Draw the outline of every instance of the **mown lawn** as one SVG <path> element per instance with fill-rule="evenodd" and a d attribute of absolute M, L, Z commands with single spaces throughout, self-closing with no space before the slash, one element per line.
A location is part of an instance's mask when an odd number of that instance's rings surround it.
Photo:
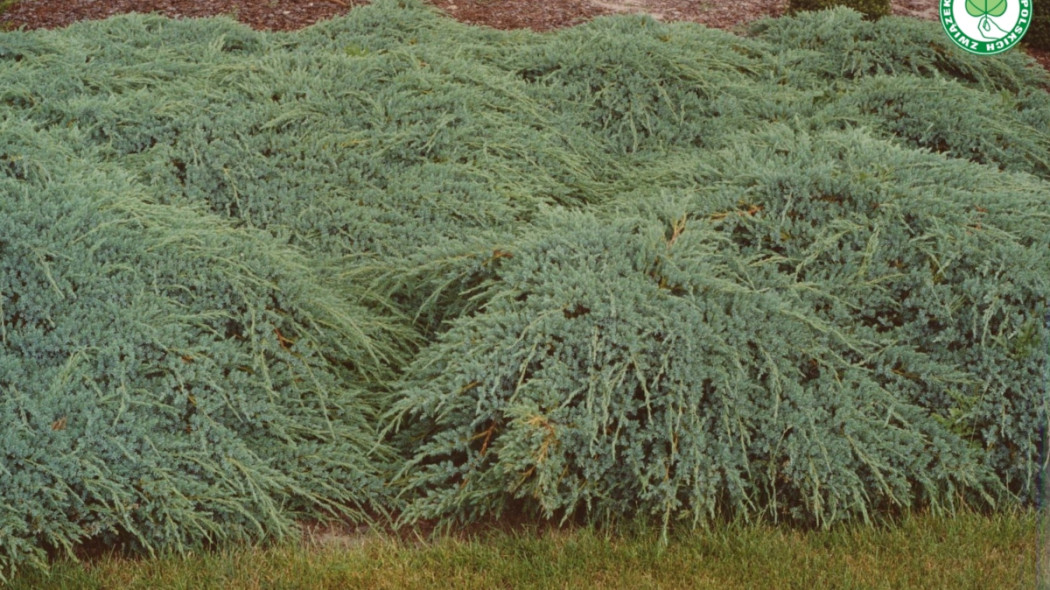
<path fill-rule="evenodd" d="M 913 516 L 892 527 L 844 526 L 821 532 L 805 532 L 768 526 L 729 526 L 705 532 L 681 533 L 662 546 L 657 531 L 610 535 L 590 529 L 558 530 L 522 529 L 481 532 L 466 538 L 448 537 L 422 542 L 373 534 L 321 544 L 290 543 L 268 548 L 236 548 L 183 558 L 172 556 L 149 560 L 107 556 L 82 563 L 60 562 L 47 574 L 31 574 L 16 578 L 10 588 L 191 588 L 195 589 L 354 588 L 807 588 L 943 588 L 948 589 L 1037 588 L 1037 547 L 1044 546 L 1036 512 L 989 515 L 967 513 L 954 517 Z"/>

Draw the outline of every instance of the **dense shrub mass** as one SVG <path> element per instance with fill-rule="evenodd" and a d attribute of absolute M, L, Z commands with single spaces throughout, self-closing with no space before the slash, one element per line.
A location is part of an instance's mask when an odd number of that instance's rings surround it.
<path fill-rule="evenodd" d="M 1043 309 L 1047 265 L 1046 194 L 1023 176 L 971 177 L 969 165 L 894 147 L 858 133 L 800 134 L 781 128 L 711 156 L 721 164 L 715 188 L 672 196 L 632 194 L 591 214 L 560 212 L 515 246 L 486 286 L 483 310 L 460 319 L 411 365 L 398 411 L 423 418 L 431 435 L 404 472 L 424 497 L 409 508 L 412 516 L 470 518 L 503 511 L 514 498 L 535 500 L 546 516 L 593 510 L 612 516 L 648 515 L 699 520 L 727 511 L 820 523 L 921 502 L 939 506 L 968 494 L 1033 496 L 1035 456 L 1016 462 L 1016 456 L 1037 449 L 1046 351 L 1030 349 L 1041 315 L 1001 315 L 1008 301 L 1028 299 Z M 974 189 L 1005 195 L 1019 208 L 987 217 L 979 213 L 997 198 L 973 202 Z M 995 238 L 1006 227 L 1027 237 L 1021 243 Z M 1004 346 L 974 346 L 981 341 L 1000 341 Z"/>
<path fill-rule="evenodd" d="M 396 323 L 362 299 L 352 300 L 301 261 L 297 251 L 258 231 L 232 228 L 229 222 L 188 207 L 160 205 L 122 169 L 76 155 L 62 145 L 85 141 L 79 133 L 45 134 L 7 118 L 0 126 L 3 138 L 0 213 L 0 285 L 3 319 L 0 335 L 0 471 L 3 475 L 0 487 L 0 552 L 5 562 L 42 559 L 41 549 L 69 549 L 72 543 L 92 539 L 134 548 L 191 547 L 205 541 L 288 533 L 294 516 L 324 511 L 359 515 L 381 503 L 383 491 L 378 464 L 391 458 L 389 449 L 375 447 L 374 421 L 381 407 L 378 380 L 388 378 L 399 354 Z"/>
<path fill-rule="evenodd" d="M 955 49 L 935 24 L 886 17 L 872 23 L 844 8 L 758 23 L 748 37 L 640 17 L 607 18 L 557 33 L 503 32 L 460 25 L 415 2 L 383 0 L 296 33 L 259 33 L 224 18 L 185 22 L 135 14 L 54 31 L 4 33 L 0 45 L 0 567 L 4 573 L 90 539 L 150 552 L 287 533 L 296 519 L 393 514 L 455 522 L 511 511 L 605 523 L 636 517 L 698 525 L 726 516 L 819 526 L 919 507 L 1002 506 L 1036 501 L 1043 457 L 1050 341 L 1050 106 L 1043 74 L 1017 53 L 982 59 Z"/>

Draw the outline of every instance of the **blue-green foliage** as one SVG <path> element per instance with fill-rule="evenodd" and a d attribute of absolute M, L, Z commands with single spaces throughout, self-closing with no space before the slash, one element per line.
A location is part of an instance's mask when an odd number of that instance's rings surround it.
<path fill-rule="evenodd" d="M 0 565 L 42 559 L 44 549 L 70 550 L 74 543 L 90 540 L 146 549 L 195 547 L 204 542 L 288 533 L 295 515 L 356 514 L 383 502 L 378 465 L 390 459 L 389 450 L 375 447 L 375 416 L 381 406 L 377 384 L 388 378 L 397 353 L 394 321 L 343 296 L 300 259 L 301 254 L 256 231 L 232 228 L 228 222 L 194 209 L 160 205 L 123 170 L 78 156 L 61 144 L 84 145 L 80 132 L 44 134 L 8 118 L 0 128 L 0 348 Z"/>
<path fill-rule="evenodd" d="M 1012 177 L 901 149 L 859 133 L 797 134 L 781 128 L 714 155 L 723 166 L 714 188 L 684 195 L 628 197 L 610 204 L 598 216 L 559 211 L 540 229 L 511 247 L 485 291 L 482 310 L 462 318 L 410 367 L 398 415 L 428 417 L 423 431 L 435 431 L 404 470 L 408 483 L 422 494 L 407 513 L 413 517 L 455 516 L 467 520 L 508 509 L 515 498 L 535 501 L 548 517 L 581 511 L 600 519 L 638 514 L 696 521 L 727 512 L 819 523 L 922 503 L 949 506 L 961 495 L 979 503 L 1009 494 L 1034 498 L 1040 420 L 1046 419 L 1040 373 L 1047 359 L 1030 346 L 1047 338 L 1039 320 L 1050 260 L 1046 195 L 1025 177 Z M 1027 301 L 1035 313 L 1011 313 L 1018 301 Z"/>
<path fill-rule="evenodd" d="M 862 77 L 881 74 L 911 74 L 923 77 L 947 77 L 989 91 L 1007 90 L 1014 92 L 1039 84 L 1045 77 L 1045 72 L 1021 52 L 1008 52 L 992 60 L 958 49 L 945 35 L 939 24 L 915 19 L 892 16 L 873 22 L 865 21 L 859 13 L 841 8 L 820 12 L 803 12 L 792 18 L 766 19 L 754 23 L 751 28 L 752 34 L 770 43 L 770 48 L 791 69 L 783 73 L 795 83 L 809 82 L 823 86 L 834 86 Z"/>
<path fill-rule="evenodd" d="M 1025 171 L 1050 179 L 1050 138 L 1043 130 L 1047 129 L 1047 115 L 1050 111 L 1050 94 L 1039 88 L 1030 88 L 1017 95 L 1005 94 L 989 97 L 988 93 L 967 87 L 953 80 L 931 80 L 908 76 L 875 76 L 860 82 L 838 102 L 835 109 L 842 113 L 842 122 L 847 125 L 867 125 L 888 137 L 893 137 L 908 144 L 972 161 L 991 164 L 1003 169 Z"/>
<path fill-rule="evenodd" d="M 460 25 L 415 1 L 381 0 L 297 33 L 259 33 L 225 18 L 183 22 L 138 14 L 51 31 L 4 33 L 0 45 L 0 571 L 91 539 L 154 551 L 283 533 L 296 518 L 392 509 L 410 518 L 470 519 L 513 509 L 606 522 L 636 516 L 697 523 L 732 515 L 820 525 L 900 509 L 1033 501 L 1041 462 L 1038 432 L 1046 428 L 1047 296 L 1050 291 L 1050 103 L 1037 87 L 1047 79 L 1017 54 L 980 59 L 956 50 L 934 24 L 889 17 L 871 23 L 845 8 L 762 22 L 746 37 L 640 17 L 607 18 L 557 33 L 503 32 Z"/>

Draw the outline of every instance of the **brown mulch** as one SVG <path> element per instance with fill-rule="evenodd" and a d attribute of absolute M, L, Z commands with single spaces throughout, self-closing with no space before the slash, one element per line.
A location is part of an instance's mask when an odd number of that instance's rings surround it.
<path fill-rule="evenodd" d="M 786 11 L 789 0 L 427 0 L 431 4 L 460 21 L 502 29 L 529 28 L 540 31 L 575 25 L 601 15 L 643 11 L 661 20 L 680 20 L 696 22 L 712 27 L 734 30 L 758 18 L 783 15 Z M 20 0 L 0 16 L 0 28 L 13 29 L 59 28 L 80 20 L 99 19 L 127 12 L 156 12 L 175 18 L 185 18 L 228 15 L 256 29 L 275 30 L 295 30 L 347 12 L 357 6 L 367 4 L 369 0 Z M 938 17 L 934 0 L 893 0 L 893 14 L 933 20 Z M 1031 50 L 1030 54 L 1046 68 L 1050 70 L 1050 53 Z"/>
<path fill-rule="evenodd" d="M 429 0 L 428 2 L 460 21 L 502 29 L 528 28 L 539 31 L 549 30 L 578 24 L 611 12 L 587 0 L 557 0 L 539 3 L 534 0 Z"/>
<path fill-rule="evenodd" d="M 545 30 L 575 25 L 600 15 L 633 12 L 646 12 L 662 20 L 683 20 L 697 22 L 713 27 L 731 29 L 761 17 L 781 15 L 786 11 L 788 0 L 742 0 L 717 2 L 696 0 L 428 0 L 431 4 L 461 21 L 503 29 L 526 28 Z M 293 30 L 345 13 L 355 6 L 367 4 L 369 0 L 21 0 L 0 17 L 8 28 L 52 28 L 63 27 L 79 20 L 99 19 L 126 12 L 156 12 L 176 18 L 230 15 L 256 29 Z M 895 13 L 913 16 L 936 17 L 935 7 L 931 0 L 896 0 L 894 6 Z"/>
<path fill-rule="evenodd" d="M 132 12 L 147 13 L 156 12 L 174 18 L 186 18 L 228 15 L 257 29 L 280 30 L 294 30 L 345 13 L 356 5 L 367 4 L 362 0 L 21 0 L 0 17 L 11 28 L 57 28 L 66 26 L 80 20 L 102 19 L 119 14 Z"/>

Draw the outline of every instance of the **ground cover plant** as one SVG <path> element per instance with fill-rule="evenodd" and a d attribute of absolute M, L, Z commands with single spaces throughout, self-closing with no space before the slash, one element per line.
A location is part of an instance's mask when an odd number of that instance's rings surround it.
<path fill-rule="evenodd" d="M 148 552 L 286 535 L 299 518 L 467 521 L 508 512 L 605 524 L 642 517 L 669 528 L 731 517 L 817 527 L 922 508 L 950 512 L 962 504 L 995 509 L 1037 502 L 1044 455 L 1050 312 L 1050 106 L 1044 73 L 1016 53 L 988 58 L 958 52 L 934 24 L 887 17 L 873 23 L 844 8 L 757 23 L 748 37 L 636 16 L 608 18 L 554 33 L 502 32 L 459 24 L 416 2 L 385 0 L 295 33 L 261 33 L 224 18 L 188 22 L 134 14 L 57 30 L 4 33 L 0 45 L 0 513 L 0 569 L 7 573 L 89 540 Z"/>

